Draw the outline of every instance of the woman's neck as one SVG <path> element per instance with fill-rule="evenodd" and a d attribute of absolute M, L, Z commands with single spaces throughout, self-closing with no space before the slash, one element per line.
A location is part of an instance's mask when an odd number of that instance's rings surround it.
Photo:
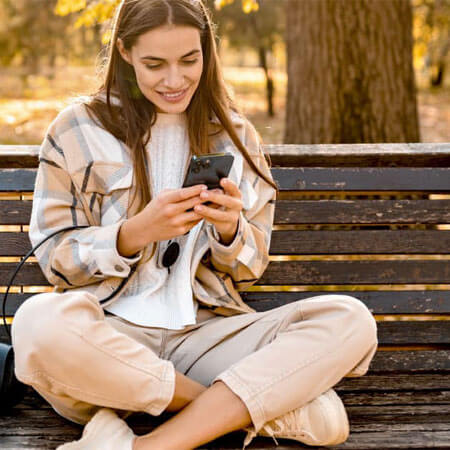
<path fill-rule="evenodd" d="M 156 115 L 156 120 L 155 124 L 182 124 L 186 122 L 187 116 L 186 111 L 184 111 L 180 113 L 173 113 L 157 112 Z"/>

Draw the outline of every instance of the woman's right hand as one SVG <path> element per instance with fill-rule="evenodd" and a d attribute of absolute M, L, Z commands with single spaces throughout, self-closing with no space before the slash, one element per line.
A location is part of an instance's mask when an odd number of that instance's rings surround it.
<path fill-rule="evenodd" d="M 193 211 L 186 211 L 205 201 L 199 197 L 202 190 L 207 188 L 206 185 L 198 185 L 177 189 L 164 189 L 154 198 L 145 207 L 139 214 L 141 223 L 145 223 L 145 236 L 148 243 L 157 241 L 168 240 L 172 238 L 186 233 L 203 219 L 202 216 Z"/>

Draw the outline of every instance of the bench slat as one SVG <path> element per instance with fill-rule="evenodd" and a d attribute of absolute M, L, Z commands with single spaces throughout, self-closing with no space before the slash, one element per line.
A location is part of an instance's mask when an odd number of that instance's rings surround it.
<path fill-rule="evenodd" d="M 450 391 L 445 389 L 432 390 L 427 388 L 420 391 L 409 390 L 405 392 L 399 391 L 399 385 L 386 391 L 386 377 L 378 376 L 364 375 L 371 378 L 372 384 L 367 392 L 353 389 L 355 378 L 345 378 L 334 387 L 347 407 L 350 407 L 353 412 L 362 411 L 362 408 L 370 408 L 369 401 L 372 403 L 372 407 L 387 406 L 395 408 L 401 405 L 410 406 L 415 405 L 419 407 L 432 403 L 450 405 Z M 35 394 L 34 390 L 27 389 L 24 400 L 21 404 L 17 405 L 17 409 L 24 413 L 29 412 L 39 406 L 42 411 L 47 410 L 42 415 L 44 418 L 53 409 L 47 402 L 41 401 Z M 358 430 L 367 429 L 377 430 L 381 424 L 374 422 L 366 422 L 364 415 L 356 416 L 354 413 L 357 423 L 354 423 Z M 446 423 L 437 424 L 432 422 L 433 429 L 450 430 L 450 424 Z M 13 425 L 19 417 L 15 416 L 11 418 Z M 423 422 L 424 429 L 427 429 L 430 422 Z M 447 406 L 441 413 L 446 414 L 448 410 Z M 421 378 L 426 380 L 431 376 L 425 375 Z M 400 414 L 406 414 L 405 410 Z"/>
<path fill-rule="evenodd" d="M 450 254 L 450 230 L 319 230 L 315 231 L 305 230 L 273 230 L 270 248 L 270 255 L 281 255 L 360 254 Z M 31 244 L 29 240 L 28 232 L 1 232 L 0 237 L 0 256 L 15 256 L 22 257 L 31 250 Z"/>
<path fill-rule="evenodd" d="M 365 166 L 376 167 L 380 166 L 391 167 L 450 167 L 450 143 L 383 143 L 381 144 L 314 144 L 310 145 L 288 144 L 267 144 L 263 146 L 265 152 L 269 154 L 273 166 L 288 167 L 316 167 L 320 166 L 337 167 L 346 167 Z"/>
<path fill-rule="evenodd" d="M 305 230 L 281 230 L 273 231 L 270 248 L 270 255 L 306 255 L 347 254 L 351 255 L 359 254 L 450 254 L 450 230 L 371 230 L 365 229 L 363 230 L 319 230 L 315 231 Z"/>
<path fill-rule="evenodd" d="M 308 167 L 304 168 L 272 168 L 272 173 L 281 191 L 297 190 L 302 191 L 421 191 L 450 191 L 450 168 L 335 168 Z"/>
<path fill-rule="evenodd" d="M 388 167 L 384 168 L 350 167 L 339 168 L 331 167 L 278 168 L 272 167 L 272 175 L 278 184 L 281 191 L 372 191 L 437 191 L 441 192 L 450 191 L 450 168 L 437 168 L 433 167 L 419 168 L 404 168 Z M 33 191 L 37 169 L 0 169 L 0 191 L 8 192 Z"/>
<path fill-rule="evenodd" d="M 450 345 L 450 321 L 396 321 L 394 322 L 378 322 L 378 335 L 379 343 L 383 345 Z M 3 324 L 0 327 L 0 342 L 7 342 L 7 334 Z"/>
<path fill-rule="evenodd" d="M 242 291 L 241 296 L 249 305 L 257 311 L 265 311 L 298 300 L 320 295 L 339 294 L 353 296 L 364 302 L 373 314 L 439 314 L 450 313 L 450 290 L 430 291 L 431 290 L 388 291 L 342 291 L 284 291 L 279 292 L 267 291 Z M 6 316 L 13 316 L 21 304 L 35 293 L 13 293 L 9 292 L 7 297 Z M 0 300 L 4 295 L 0 293 Z"/>
<path fill-rule="evenodd" d="M 349 199 L 341 200 L 277 200 L 276 204 L 274 225 L 289 224 L 396 224 L 417 224 L 450 223 L 450 200 L 358 200 Z"/>
<path fill-rule="evenodd" d="M 372 417 L 382 416 L 383 420 L 377 431 L 365 431 L 363 426 L 357 425 L 357 429 L 350 428 L 352 432 L 346 442 L 337 446 L 326 446 L 330 449 L 353 449 L 357 450 L 374 449 L 388 450 L 393 449 L 430 448 L 449 449 L 450 431 L 440 430 L 442 418 L 438 411 L 434 422 L 421 426 L 414 426 L 396 419 L 396 414 L 403 411 L 382 406 L 375 407 L 367 407 Z M 57 416 L 57 412 L 51 411 L 43 422 L 40 416 L 36 417 L 30 412 L 24 416 L 21 426 L 18 425 L 11 429 L 6 436 L 0 438 L 2 449 L 53 449 L 62 444 L 77 439 L 81 437 L 82 427 Z M 240 450 L 245 436 L 242 431 L 237 431 L 196 448 L 200 450 L 208 449 L 213 450 Z M 275 447 L 274 441 L 269 437 L 255 437 L 249 447 L 249 450 L 274 449 L 280 450 L 301 448 L 306 449 L 312 448 L 294 440 L 278 439 L 279 445 Z M 148 415 L 134 415 L 126 420 L 137 435 L 146 434 L 171 416 L 153 417 Z M 359 412 L 350 406 L 349 415 L 352 425 Z M 415 408 L 408 412 L 409 417 L 414 417 Z"/>
<path fill-rule="evenodd" d="M 31 216 L 32 205 L 32 201 L 12 200 L 0 200 L 0 225 L 29 225 Z"/>
<path fill-rule="evenodd" d="M 347 166 L 371 166 L 436 167 L 450 167 L 450 143 L 382 143 L 380 144 L 316 144 L 312 145 L 296 144 L 267 144 L 263 145 L 264 152 L 269 155 L 274 166 L 288 167 L 317 166 L 330 166 L 334 167 Z M 37 167 L 39 147 L 38 145 L 0 145 L 0 167 Z"/>
<path fill-rule="evenodd" d="M 437 314 L 450 313 L 450 290 L 430 291 L 431 290 L 388 291 L 350 291 L 342 290 L 340 291 L 293 291 L 289 292 L 257 291 L 245 291 L 240 293 L 244 301 L 257 311 L 264 311 L 298 300 L 321 295 L 340 294 L 355 297 L 362 301 L 369 309 L 374 314 Z"/>
<path fill-rule="evenodd" d="M 340 395 L 348 401 L 348 405 L 361 405 L 356 400 L 356 396 L 365 395 L 369 392 L 373 397 L 378 399 L 378 404 L 390 404 L 389 399 L 393 399 L 397 396 L 398 401 L 393 401 L 394 405 L 403 402 L 407 404 L 422 403 L 427 405 L 427 402 L 418 402 L 414 396 L 424 395 L 440 397 L 444 397 L 446 405 L 450 403 L 447 400 L 450 393 L 450 386 L 449 377 L 445 376 L 446 372 L 422 373 L 418 371 L 410 373 L 405 373 L 401 372 L 385 374 L 374 372 L 372 367 L 376 361 L 376 355 L 370 369 L 363 377 L 345 377 L 335 386 Z M 25 397 L 25 401 L 16 406 L 19 411 L 36 407 L 39 402 L 38 398 L 34 396 L 32 391 Z M 50 405 L 46 403 L 42 405 L 42 409 L 51 409 Z M 387 401 L 382 402 L 385 394 Z M 445 424 L 447 430 L 450 424 Z M 363 407 L 369 406 L 365 402 Z M 412 353 L 410 352 L 400 352 L 403 353 Z"/>
<path fill-rule="evenodd" d="M 261 278 L 254 285 L 293 285 L 368 284 L 415 284 L 450 283 L 450 260 L 436 260 L 386 261 L 380 260 L 378 261 L 271 261 Z M 38 264 L 26 262 L 21 269 L 14 280 L 14 285 L 20 286 L 29 285 L 49 285 Z M 7 285 L 17 263 L 1 263 L 0 268 L 0 285 Z"/>
<path fill-rule="evenodd" d="M 441 356 L 433 355 L 434 351 L 428 356 L 423 355 L 425 362 L 424 367 L 420 368 L 420 364 L 415 363 L 411 363 L 410 358 L 415 358 L 419 355 L 430 353 L 429 351 L 403 351 L 391 352 L 379 351 L 375 356 L 371 363 L 369 370 L 363 377 L 345 377 L 338 383 L 338 390 L 344 391 L 350 391 L 355 393 L 371 391 L 376 393 L 381 392 L 383 393 L 401 391 L 420 392 L 424 393 L 432 391 L 437 391 L 441 392 L 450 390 L 450 378 L 448 375 L 449 370 L 429 372 L 425 367 L 432 367 L 435 360 L 437 364 L 442 363 L 446 357 L 448 366 L 449 353 L 448 351 Z M 397 360 L 407 362 L 401 366 L 401 371 L 396 371 L 391 364 L 396 363 L 394 353 L 404 354 L 401 358 L 397 358 Z M 386 358 L 379 358 L 379 356 L 386 356 Z M 384 368 L 381 364 L 385 364 Z"/>
<path fill-rule="evenodd" d="M 380 260 L 378 261 L 271 261 L 263 276 L 254 284 L 259 285 L 297 285 L 312 284 L 316 285 L 325 284 L 417 284 L 450 283 L 450 261 L 446 260 L 441 261 L 437 260 L 398 260 L 386 261 Z"/>
<path fill-rule="evenodd" d="M 448 405 L 405 405 L 400 399 L 400 404 L 376 404 L 377 395 L 373 397 L 375 404 L 362 406 L 347 405 L 348 396 L 341 394 L 348 413 L 352 432 L 346 442 L 337 446 L 327 446 L 327 448 L 341 448 L 356 449 L 381 448 L 385 449 L 404 448 L 420 448 L 448 448 L 450 433 L 446 425 L 449 411 Z M 41 449 L 53 448 L 62 443 L 81 438 L 82 426 L 66 420 L 53 410 L 46 406 L 46 401 L 33 392 L 25 398 L 34 407 L 20 410 L 19 418 L 12 414 L 0 419 L 0 424 L 8 420 L 8 435 L 0 437 L 1 448 L 37 448 Z M 131 415 L 126 421 L 137 435 L 146 433 L 167 420 L 172 414 L 164 413 L 156 417 L 141 413 Z M 245 435 L 243 431 L 236 431 L 199 447 L 199 449 L 239 449 Z M 257 437 L 252 442 L 250 449 L 274 448 L 274 442 L 268 437 Z M 277 449 L 298 448 L 311 448 L 293 440 L 280 439 Z"/>
<path fill-rule="evenodd" d="M 312 224 L 428 224 L 450 223 L 450 200 L 324 200 L 277 200 L 276 204 L 274 225 Z M 0 225 L 28 225 L 30 221 L 32 201 L 10 200 L 0 200 Z"/>
<path fill-rule="evenodd" d="M 37 169 L 0 169 L 0 192 L 13 192 L 28 191 L 32 192 L 34 190 L 36 174 L 37 174 Z"/>

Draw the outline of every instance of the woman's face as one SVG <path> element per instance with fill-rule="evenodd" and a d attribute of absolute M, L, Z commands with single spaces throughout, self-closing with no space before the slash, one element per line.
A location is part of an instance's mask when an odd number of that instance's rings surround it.
<path fill-rule="evenodd" d="M 144 96 L 155 105 L 157 112 L 178 113 L 185 111 L 198 86 L 203 71 L 203 56 L 200 38 L 200 33 L 198 29 L 190 26 L 172 26 L 166 25 L 142 34 L 130 51 L 124 49 L 122 41 L 118 39 L 117 46 L 120 53 L 125 60 L 134 67 L 138 86 Z M 169 96 L 170 93 L 177 94 L 181 92 L 181 96 Z"/>

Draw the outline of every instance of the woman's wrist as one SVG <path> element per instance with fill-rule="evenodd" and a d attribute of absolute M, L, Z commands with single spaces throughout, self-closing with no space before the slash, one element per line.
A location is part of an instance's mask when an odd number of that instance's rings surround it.
<path fill-rule="evenodd" d="M 124 221 L 119 230 L 117 241 L 117 249 L 119 254 L 124 257 L 133 257 L 150 242 L 145 241 L 142 231 L 144 229 L 140 221 L 138 215 L 136 215 Z"/>
<path fill-rule="evenodd" d="M 220 243 L 223 245 L 227 246 L 231 244 L 234 240 L 236 236 L 239 226 L 239 222 L 238 222 L 233 233 L 228 234 L 226 233 L 222 233 L 218 232 L 220 239 Z"/>

